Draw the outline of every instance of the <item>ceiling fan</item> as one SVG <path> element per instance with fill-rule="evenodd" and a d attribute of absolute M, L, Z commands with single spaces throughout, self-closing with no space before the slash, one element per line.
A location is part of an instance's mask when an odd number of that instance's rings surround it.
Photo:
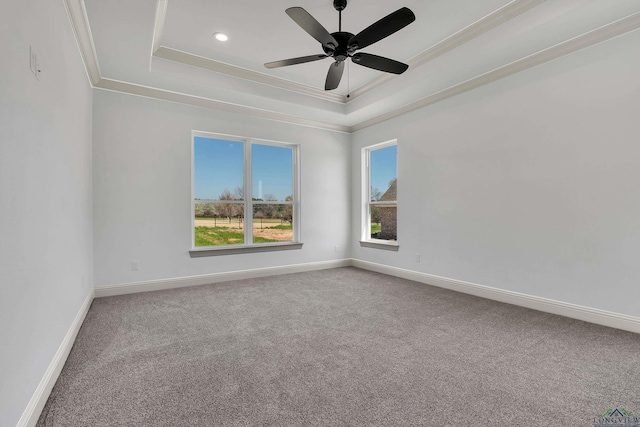
<path fill-rule="evenodd" d="M 316 61 L 329 57 L 335 59 L 334 63 L 330 65 L 325 84 L 325 90 L 332 90 L 338 87 L 342 77 L 345 60 L 349 58 L 356 64 L 388 73 L 401 74 L 408 69 L 408 65 L 388 58 L 366 53 L 356 52 L 358 50 L 364 48 L 385 38 L 405 27 L 415 20 L 415 15 L 410 9 L 403 7 L 381 19 L 355 35 L 341 30 L 341 12 L 347 7 L 347 0 L 333 0 L 333 6 L 339 13 L 339 32 L 330 33 L 311 15 L 301 7 L 291 7 L 285 11 L 297 24 L 315 39 L 320 42 L 325 53 L 265 63 L 265 68 L 274 68 Z"/>

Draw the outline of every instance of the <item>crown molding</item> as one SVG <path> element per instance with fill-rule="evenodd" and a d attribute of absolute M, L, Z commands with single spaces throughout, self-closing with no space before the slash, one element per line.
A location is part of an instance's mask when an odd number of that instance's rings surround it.
<path fill-rule="evenodd" d="M 152 42 L 152 47 L 151 56 L 161 47 L 161 41 L 164 30 L 166 19 L 166 15 L 168 3 L 168 0 L 158 0 L 157 2 L 156 15 L 154 23 L 153 37 Z"/>
<path fill-rule="evenodd" d="M 496 81 L 509 76 L 570 54 L 583 49 L 605 41 L 640 29 L 640 12 L 638 12 L 583 34 L 490 71 L 413 102 L 395 110 L 355 125 L 350 128 L 351 132 L 355 132 L 441 101 Z"/>
<path fill-rule="evenodd" d="M 245 115 L 270 120 L 344 133 L 349 133 L 352 129 L 347 126 L 332 124 L 276 112 L 197 96 L 121 81 L 105 78 L 103 78 L 93 87 L 101 89 L 168 101 Z"/>
<path fill-rule="evenodd" d="M 83 62 L 91 85 L 94 86 L 100 81 L 101 77 L 100 69 L 95 47 L 85 7 L 84 0 L 64 0 L 64 2 Z"/>
<path fill-rule="evenodd" d="M 409 66 L 409 73 L 417 67 L 435 59 L 440 56 L 476 38 L 494 28 L 547 1 L 548 0 L 514 0 L 488 15 L 471 24 L 406 61 Z M 385 84 L 395 78 L 395 75 L 384 74 L 352 91 L 347 102 L 350 102 L 363 95 Z"/>

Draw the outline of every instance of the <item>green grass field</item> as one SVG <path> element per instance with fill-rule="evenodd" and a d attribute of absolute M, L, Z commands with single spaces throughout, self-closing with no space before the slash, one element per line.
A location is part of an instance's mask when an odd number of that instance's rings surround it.
<path fill-rule="evenodd" d="M 292 225 L 275 225 L 277 226 L 265 227 L 266 228 L 270 229 L 287 230 L 292 230 Z"/>
<path fill-rule="evenodd" d="M 371 233 L 372 235 L 381 231 L 381 224 L 377 224 L 373 223 L 375 224 L 371 224 Z"/>
<path fill-rule="evenodd" d="M 212 246 L 221 245 L 240 244 L 244 243 L 244 233 L 237 229 L 231 229 L 227 227 L 209 227 L 199 226 L 195 228 L 195 246 Z M 255 243 L 262 243 L 277 242 L 277 240 L 268 239 L 256 236 L 255 235 L 254 240 Z"/>

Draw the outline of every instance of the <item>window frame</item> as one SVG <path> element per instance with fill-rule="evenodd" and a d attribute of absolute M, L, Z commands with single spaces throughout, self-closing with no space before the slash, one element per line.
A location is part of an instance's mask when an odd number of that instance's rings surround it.
<path fill-rule="evenodd" d="M 302 245 L 300 238 L 301 223 L 300 218 L 300 144 L 209 132 L 192 130 L 191 135 L 191 219 L 190 223 L 191 247 L 189 251 L 191 257 L 199 257 L 242 253 L 265 252 L 282 250 L 301 249 Z M 240 244 L 212 246 L 195 246 L 195 239 L 195 146 L 195 137 L 223 140 L 243 143 L 243 201 L 220 201 L 221 203 L 244 204 L 244 243 Z M 270 202 L 253 200 L 252 177 L 252 147 L 255 144 L 288 148 L 292 150 L 292 191 L 293 201 L 289 203 L 281 201 Z M 253 243 L 253 204 L 290 204 L 292 208 L 292 241 L 264 243 Z M 252 227 L 246 226 L 248 220 Z"/>
<path fill-rule="evenodd" d="M 396 138 L 388 141 L 368 146 L 362 148 L 361 152 L 362 170 L 362 183 L 361 222 L 362 226 L 361 233 L 360 246 L 363 247 L 396 251 L 399 249 L 398 239 L 391 241 L 371 238 L 371 205 L 384 206 L 395 206 L 397 211 L 398 204 L 397 197 L 395 201 L 371 202 L 371 153 L 378 150 L 394 146 L 398 146 Z M 398 158 L 396 158 L 396 180 L 398 177 Z"/>

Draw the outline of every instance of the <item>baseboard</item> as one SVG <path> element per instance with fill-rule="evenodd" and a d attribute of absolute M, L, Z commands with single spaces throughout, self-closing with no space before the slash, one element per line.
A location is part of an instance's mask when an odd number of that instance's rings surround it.
<path fill-rule="evenodd" d="M 101 286 L 95 288 L 95 298 L 120 295 L 177 288 L 209 284 L 228 281 L 262 277 L 335 268 L 352 266 L 351 259 L 336 260 L 262 268 L 253 269 L 184 277 L 120 284 Z"/>
<path fill-rule="evenodd" d="M 520 293 L 433 275 L 360 260 L 352 259 L 350 264 L 355 267 L 423 283 L 434 286 L 514 305 L 563 316 L 605 326 L 633 332 L 640 333 L 640 318 L 607 311 Z"/>
<path fill-rule="evenodd" d="M 640 333 L 640 318 L 607 311 L 554 300 L 467 282 L 356 259 L 337 260 L 235 271 L 193 276 L 103 286 L 95 287 L 95 298 L 200 285 L 253 278 L 351 266 L 423 283 L 430 285 L 497 301 L 563 316 L 614 328 Z"/>
<path fill-rule="evenodd" d="M 31 427 L 35 426 L 51 392 L 62 370 L 74 343 L 77 335 L 94 298 L 94 293 L 90 292 L 87 296 L 64 338 L 36 389 L 33 395 L 18 422 L 17 427 Z"/>

